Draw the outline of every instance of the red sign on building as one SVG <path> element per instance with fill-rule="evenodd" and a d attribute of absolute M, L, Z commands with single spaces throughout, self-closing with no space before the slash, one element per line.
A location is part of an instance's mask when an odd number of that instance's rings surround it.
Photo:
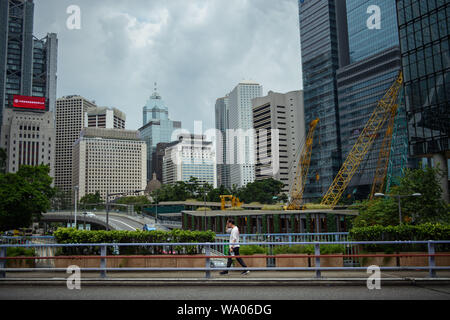
<path fill-rule="evenodd" d="M 44 97 L 32 97 L 28 96 L 14 95 L 13 98 L 13 107 L 15 108 L 36 109 L 41 110 L 45 110 L 46 108 L 46 98 Z"/>

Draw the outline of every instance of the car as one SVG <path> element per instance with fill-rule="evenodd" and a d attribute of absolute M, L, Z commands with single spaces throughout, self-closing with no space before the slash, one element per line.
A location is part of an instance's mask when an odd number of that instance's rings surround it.
<path fill-rule="evenodd" d="M 85 212 L 84 214 L 88 217 L 96 217 L 96 215 L 94 213 L 90 212 Z"/>

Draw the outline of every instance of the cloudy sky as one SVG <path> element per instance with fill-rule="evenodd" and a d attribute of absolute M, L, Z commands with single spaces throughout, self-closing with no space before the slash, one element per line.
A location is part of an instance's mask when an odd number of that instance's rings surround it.
<path fill-rule="evenodd" d="M 173 120 L 181 120 L 185 129 L 193 130 L 195 120 L 203 121 L 203 129 L 214 127 L 214 110 L 215 100 L 229 92 L 242 80 L 254 80 L 263 85 L 265 95 L 270 89 L 281 93 L 302 88 L 301 77 L 300 47 L 297 0 L 66 0 L 35 0 L 35 35 L 42 38 L 48 32 L 57 32 L 59 40 L 58 83 L 58 97 L 73 94 L 79 94 L 91 100 L 95 100 L 99 106 L 110 106 L 119 108 L 127 114 L 127 129 L 138 129 L 142 124 L 142 108 L 153 91 L 154 82 L 158 82 L 158 90 L 169 108 L 169 117 Z M 65 23 L 70 15 L 65 12 L 70 5 L 77 5 L 81 10 L 81 30 L 69 30 Z"/>

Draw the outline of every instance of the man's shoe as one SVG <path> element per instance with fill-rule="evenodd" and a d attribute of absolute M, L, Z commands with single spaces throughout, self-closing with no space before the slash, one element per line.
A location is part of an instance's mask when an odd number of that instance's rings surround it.
<path fill-rule="evenodd" d="M 227 275 L 228 273 L 228 271 L 224 271 L 220 272 L 220 275 Z"/>
<path fill-rule="evenodd" d="M 244 271 L 240 274 L 243 275 L 247 275 L 251 272 L 247 270 L 245 271 Z"/>

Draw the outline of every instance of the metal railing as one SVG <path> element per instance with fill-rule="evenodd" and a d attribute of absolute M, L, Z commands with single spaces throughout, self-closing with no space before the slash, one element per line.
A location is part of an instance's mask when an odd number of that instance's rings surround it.
<path fill-rule="evenodd" d="M 218 257 L 212 254 L 212 250 L 216 250 L 223 243 L 116 243 L 62 244 L 0 244 L 0 278 L 6 278 L 6 272 L 41 272 L 66 271 L 66 268 L 6 268 L 6 262 L 12 260 L 32 260 L 36 259 L 49 260 L 90 260 L 95 259 L 100 260 L 99 267 L 87 268 L 79 268 L 83 271 L 99 271 L 102 278 L 106 277 L 108 271 L 204 271 L 206 278 L 211 278 L 211 271 L 228 270 L 224 267 L 215 268 L 211 267 L 211 260 Z M 430 277 L 436 277 L 436 270 L 450 270 L 450 265 L 437 266 L 436 259 L 442 257 L 450 257 L 450 252 L 436 253 L 436 245 L 449 245 L 450 241 L 360 241 L 356 242 L 341 241 L 337 242 L 256 242 L 240 243 L 240 245 L 270 245 L 274 246 L 283 245 L 314 245 L 314 254 L 263 255 L 239 256 L 245 259 L 253 259 L 257 258 L 266 259 L 274 258 L 279 259 L 293 258 L 300 259 L 311 259 L 315 264 L 307 267 L 259 267 L 235 268 L 231 270 L 268 271 L 315 271 L 316 277 L 320 279 L 322 271 L 350 271 L 367 270 L 367 267 L 329 266 L 321 266 L 321 260 L 327 258 L 366 257 L 427 257 L 428 266 L 380 266 L 380 270 L 419 270 L 428 271 Z M 427 245 L 427 253 L 368 254 L 334 254 L 326 255 L 321 253 L 321 245 L 329 244 L 354 245 Z M 93 247 L 100 251 L 100 255 L 82 255 L 37 257 L 7 257 L 7 251 L 8 247 L 19 247 L 34 248 L 38 247 L 59 248 L 82 248 Z M 202 267 L 152 267 L 126 268 L 107 267 L 107 261 L 117 259 L 148 259 L 152 260 L 177 259 L 206 260 Z M 143 248 L 160 247 L 163 251 L 173 253 L 172 248 L 189 248 L 196 247 L 198 252 L 203 252 L 198 255 L 174 254 L 152 255 L 107 255 L 108 247 L 139 247 Z"/>

